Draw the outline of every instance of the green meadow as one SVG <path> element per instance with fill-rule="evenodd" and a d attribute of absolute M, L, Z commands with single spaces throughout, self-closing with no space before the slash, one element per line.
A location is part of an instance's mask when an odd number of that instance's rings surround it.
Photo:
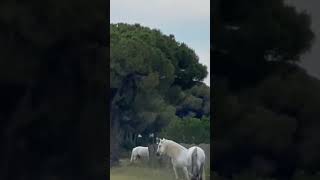
<path fill-rule="evenodd" d="M 174 173 L 172 168 L 167 169 L 165 168 L 154 168 L 148 167 L 148 165 L 142 163 L 130 164 L 128 159 L 122 159 L 119 166 L 111 168 L 110 171 L 110 180 L 175 180 L 175 178 Z M 207 171 L 206 172 L 206 180 L 209 180 L 210 178 L 209 174 L 209 170 Z M 181 171 L 179 171 L 179 179 L 183 179 L 183 175 Z"/>

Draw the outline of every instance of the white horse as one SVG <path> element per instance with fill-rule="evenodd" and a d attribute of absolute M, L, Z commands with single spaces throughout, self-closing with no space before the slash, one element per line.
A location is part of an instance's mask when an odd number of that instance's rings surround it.
<path fill-rule="evenodd" d="M 130 161 L 131 163 L 136 161 L 138 159 L 142 159 L 149 160 L 149 152 L 148 147 L 145 147 L 139 146 L 132 149 L 131 157 Z"/>
<path fill-rule="evenodd" d="M 164 139 L 160 139 L 160 142 L 158 143 L 157 156 L 165 154 L 171 158 L 172 164 L 176 179 L 178 179 L 177 168 L 181 168 L 183 171 L 187 180 L 191 179 L 192 180 L 198 180 L 198 179 L 202 180 L 202 174 L 204 171 L 204 167 L 205 157 L 204 153 L 202 149 L 198 147 L 192 147 L 188 149 L 187 149 L 179 144 L 171 140 Z"/>
<path fill-rule="evenodd" d="M 204 150 L 199 147 L 195 146 L 188 148 L 188 154 L 189 162 L 191 161 L 189 168 L 189 175 L 191 180 L 200 180 L 205 179 L 205 171 L 204 167 L 205 163 L 205 155 Z"/>
<path fill-rule="evenodd" d="M 167 140 L 163 138 L 162 140 L 161 138 L 158 144 L 157 153 L 156 153 L 158 156 L 165 155 L 169 156 L 171 159 L 172 164 L 176 179 L 178 179 L 177 168 L 181 168 L 184 172 L 186 178 L 189 180 L 188 166 L 189 164 L 187 157 L 187 149 L 179 144 L 171 140 Z"/>

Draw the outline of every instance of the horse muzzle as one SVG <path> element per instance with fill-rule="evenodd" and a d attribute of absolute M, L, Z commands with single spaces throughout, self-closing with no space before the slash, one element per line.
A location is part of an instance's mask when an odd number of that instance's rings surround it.
<path fill-rule="evenodd" d="M 160 153 L 158 152 L 157 151 L 156 156 L 160 156 Z"/>

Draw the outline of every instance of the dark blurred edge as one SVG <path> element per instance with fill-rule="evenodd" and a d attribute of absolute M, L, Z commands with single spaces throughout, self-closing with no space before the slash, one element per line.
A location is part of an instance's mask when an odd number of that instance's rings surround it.
<path fill-rule="evenodd" d="M 214 113 L 214 96 L 212 95 L 213 93 L 214 84 L 213 79 L 213 73 L 211 70 L 209 75 L 210 77 L 210 98 L 211 96 L 210 103 L 210 126 L 210 176 L 212 179 L 213 175 L 214 169 L 213 163 L 214 151 L 213 137 L 214 129 L 214 122 L 213 124 L 215 118 Z M 216 4 L 217 1 L 213 0 L 215 1 L 211 1 L 210 8 L 210 54 L 212 54 L 212 49 L 215 32 L 214 34 L 214 22 L 215 14 L 216 12 L 214 11 Z M 212 61 L 215 61 L 212 59 L 210 59 L 210 69 L 214 69 L 212 68 L 213 64 Z"/>
<path fill-rule="evenodd" d="M 69 1 L 40 1 L 34 0 L 26 2 L 4 0 L 0 2 L 0 126 L 1 130 L 0 143 L 0 179 L 25 180 L 41 180 L 104 179 L 108 174 L 109 136 L 108 109 L 109 69 L 109 46 L 109 2 L 104 0 L 84 1 L 75 0 Z"/>

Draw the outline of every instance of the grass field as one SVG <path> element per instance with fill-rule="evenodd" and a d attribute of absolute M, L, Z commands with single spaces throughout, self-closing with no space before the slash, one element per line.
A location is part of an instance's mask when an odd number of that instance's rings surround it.
<path fill-rule="evenodd" d="M 116 167 L 110 169 L 110 180 L 175 180 L 173 169 L 164 169 L 147 167 L 146 165 L 141 164 L 129 165 L 128 160 L 122 160 L 120 164 L 122 164 L 120 166 Z M 180 175 L 179 179 L 183 179 L 183 175 L 180 171 L 179 175 Z M 206 180 L 209 180 L 210 178 L 207 174 L 206 176 Z"/>

